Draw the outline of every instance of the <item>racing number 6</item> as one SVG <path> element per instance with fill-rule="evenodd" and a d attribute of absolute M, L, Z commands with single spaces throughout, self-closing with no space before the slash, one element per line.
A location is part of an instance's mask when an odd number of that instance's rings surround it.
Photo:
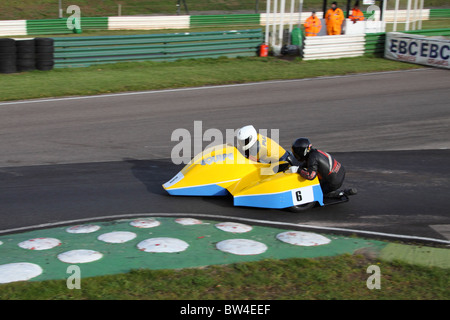
<path fill-rule="evenodd" d="M 298 212 L 302 212 L 311 208 L 314 207 L 316 202 L 314 196 L 313 188 L 310 186 L 302 188 L 292 190 L 292 198 L 293 206 L 289 208 L 290 211 L 298 213 Z"/>

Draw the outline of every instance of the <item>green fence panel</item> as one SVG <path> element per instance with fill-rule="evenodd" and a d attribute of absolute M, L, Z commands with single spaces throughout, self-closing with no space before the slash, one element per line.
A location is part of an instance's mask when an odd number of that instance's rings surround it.
<path fill-rule="evenodd" d="M 180 59 L 225 56 L 229 57 L 246 56 L 256 56 L 259 47 L 263 41 L 263 34 L 261 29 L 252 29 L 248 30 L 205 32 L 166 34 L 156 34 L 121 36 L 70 37 L 60 37 L 54 38 L 55 54 L 55 67 L 77 67 L 98 64 L 131 61 L 143 61 L 147 60 L 160 61 L 170 61 Z"/>
<path fill-rule="evenodd" d="M 91 57 L 104 56 L 125 56 L 142 54 L 165 53 L 163 54 L 181 52 L 193 52 L 211 50 L 246 49 L 250 47 L 256 48 L 262 42 L 257 39 L 255 40 L 250 40 L 245 42 L 239 41 L 229 41 L 222 43 L 207 44 L 203 43 L 185 44 L 178 45 L 176 44 L 167 44 L 163 46 L 127 46 L 123 48 L 109 48 L 111 47 L 99 48 L 94 50 L 90 49 L 86 50 L 86 48 L 82 50 L 65 49 L 63 48 L 54 53 L 56 58 L 86 57 L 87 56 Z"/>
<path fill-rule="evenodd" d="M 53 19 L 31 20 L 27 20 L 27 34 L 30 35 L 58 34 L 69 34 L 74 32 L 67 27 L 67 22 L 68 18 L 62 18 L 60 19 Z M 81 17 L 81 30 L 108 30 L 108 17 Z"/>
<path fill-rule="evenodd" d="M 366 34 L 365 39 L 365 54 L 369 54 L 382 55 L 384 52 L 385 41 L 386 37 L 386 33 L 382 32 L 384 33 L 378 33 Z"/>
<path fill-rule="evenodd" d="M 430 19 L 448 18 L 450 18 L 450 9 L 430 9 L 430 13 L 429 15 Z"/>
<path fill-rule="evenodd" d="M 371 34 L 366 34 L 365 39 L 365 54 L 369 54 L 382 55 L 384 54 L 384 50 L 386 37 L 386 33 L 375 33 Z M 440 29 L 418 30 L 402 31 L 402 33 L 409 34 L 415 34 L 427 36 L 450 36 L 450 28 L 442 28 Z"/>
<path fill-rule="evenodd" d="M 113 36 L 100 37 L 95 40 L 89 39 L 70 38 L 65 40 L 58 40 L 58 44 L 61 46 L 70 46 L 83 47 L 116 45 L 118 44 L 122 45 L 129 44 L 152 44 L 172 42 L 201 41 L 228 40 L 237 39 L 241 39 L 244 35 L 240 33 L 230 34 L 223 34 L 223 31 L 221 35 L 200 35 L 198 36 L 193 33 L 187 35 L 181 34 L 172 36 L 160 37 L 152 37 L 148 35 L 143 37 L 133 37 L 121 36 L 117 38 Z M 246 34 L 245 37 L 259 37 L 259 34 L 255 33 L 254 35 Z"/>
<path fill-rule="evenodd" d="M 154 61 L 174 61 L 182 59 L 214 58 L 227 57 L 231 58 L 248 56 L 250 57 L 255 56 L 255 52 L 244 52 L 241 50 L 230 50 L 226 53 L 220 52 L 206 52 L 202 54 L 196 53 L 189 53 L 169 56 L 164 54 L 159 55 L 155 55 L 149 60 L 147 56 L 135 57 L 131 58 L 127 57 L 123 57 L 112 59 L 85 59 L 85 61 L 79 60 L 65 63 L 54 66 L 58 68 L 68 67 L 72 68 L 77 67 L 86 67 L 92 65 L 106 64 L 110 63 L 125 62 Z"/>
<path fill-rule="evenodd" d="M 439 29 L 431 29 L 419 30 L 401 31 L 408 34 L 417 34 L 427 36 L 450 36 L 450 28 L 443 28 Z"/>
<path fill-rule="evenodd" d="M 235 14 L 233 15 L 192 15 L 190 18 L 190 27 L 210 26 L 237 25 L 260 25 L 260 14 Z"/>

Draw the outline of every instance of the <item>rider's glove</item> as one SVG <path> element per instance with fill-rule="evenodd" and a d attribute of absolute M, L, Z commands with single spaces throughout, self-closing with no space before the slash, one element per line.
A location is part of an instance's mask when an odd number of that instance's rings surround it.
<path fill-rule="evenodd" d="M 289 168 L 289 172 L 292 173 L 297 173 L 299 168 L 299 166 L 292 166 L 290 167 Z"/>

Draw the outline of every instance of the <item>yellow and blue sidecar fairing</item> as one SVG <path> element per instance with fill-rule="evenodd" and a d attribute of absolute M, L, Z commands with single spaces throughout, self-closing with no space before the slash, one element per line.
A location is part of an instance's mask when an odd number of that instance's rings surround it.
<path fill-rule="evenodd" d="M 233 146 L 224 144 L 208 148 L 194 158 L 176 175 L 162 186 L 170 195 L 189 196 L 207 196 L 232 195 L 236 206 L 245 206 L 280 209 L 316 202 L 323 206 L 323 194 L 318 179 L 306 180 L 296 173 L 284 172 L 276 173 L 278 165 L 255 162 L 246 158 Z"/>

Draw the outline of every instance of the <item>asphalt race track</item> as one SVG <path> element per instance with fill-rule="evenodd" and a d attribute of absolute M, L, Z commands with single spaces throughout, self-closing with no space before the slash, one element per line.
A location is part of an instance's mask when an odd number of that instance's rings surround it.
<path fill-rule="evenodd" d="M 412 71 L 380 73 L 288 81 L 274 81 L 261 83 L 84 97 L 62 98 L 0 103 L 0 233 L 14 232 L 32 227 L 98 219 L 110 219 L 145 214 L 171 214 L 202 215 L 219 219 L 241 218 L 331 228 L 341 228 L 448 240 L 450 179 L 450 74 L 447 70 L 423 69 Z M 194 135 L 194 121 L 202 121 L 202 133 L 213 127 L 224 132 L 247 124 L 266 129 L 279 129 L 280 144 L 288 148 L 295 138 L 307 135 L 316 147 L 332 153 L 347 169 L 346 186 L 356 187 L 359 192 L 348 203 L 310 210 L 299 215 L 287 211 L 233 207 L 231 198 L 185 197 L 169 197 L 160 185 L 175 175 L 182 166 L 173 164 L 170 158 L 172 149 L 179 141 L 171 141 L 172 131 L 183 127 Z M 211 142 L 195 139 L 204 148 Z"/>

